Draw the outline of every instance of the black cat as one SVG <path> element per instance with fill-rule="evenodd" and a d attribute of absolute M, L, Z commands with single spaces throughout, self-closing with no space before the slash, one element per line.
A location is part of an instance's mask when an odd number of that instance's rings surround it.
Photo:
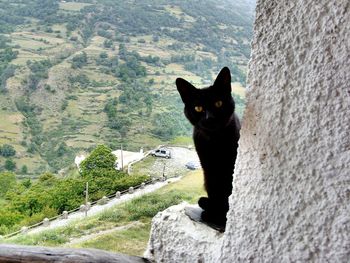
<path fill-rule="evenodd" d="M 235 104 L 231 94 L 231 76 L 228 68 L 224 67 L 217 77 L 213 85 L 207 88 L 202 89 L 198 89 L 182 78 L 178 78 L 176 81 L 177 88 L 185 105 L 184 111 L 185 115 L 194 127 L 193 136 L 195 147 L 201 163 L 204 173 L 204 177 L 205 187 L 208 197 L 201 197 L 198 202 L 199 206 L 204 210 L 201 215 L 203 221 L 216 225 L 224 229 L 226 222 L 226 214 L 229 208 L 228 199 L 232 191 L 232 184 L 233 174 L 237 153 L 240 127 L 240 123 L 237 116 L 234 112 L 235 108 Z"/>

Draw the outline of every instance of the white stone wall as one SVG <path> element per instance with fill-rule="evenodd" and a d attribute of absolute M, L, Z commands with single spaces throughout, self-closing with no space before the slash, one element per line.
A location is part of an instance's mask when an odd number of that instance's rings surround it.
<path fill-rule="evenodd" d="M 298 261 L 327 262 L 349 262 L 350 258 L 350 4 L 349 0 L 302 0 L 297 1 L 283 0 L 276 1 L 264 0 L 257 3 L 256 18 L 252 48 L 252 57 L 249 67 L 249 89 L 241 136 L 228 218 L 228 224 L 221 253 L 221 262 L 294 262 Z"/>
<path fill-rule="evenodd" d="M 224 236 L 217 237 L 202 225 L 199 234 L 194 234 L 198 227 L 194 225 L 183 226 L 188 220 L 182 211 L 170 208 L 165 213 L 166 217 L 159 215 L 154 220 L 149 246 L 152 256 L 146 254 L 157 262 L 320 262 L 350 262 L 350 0 L 260 0 L 257 4 L 252 56 L 249 66 L 247 104 L 242 126 L 238 157 L 230 200 L 227 228 Z"/>

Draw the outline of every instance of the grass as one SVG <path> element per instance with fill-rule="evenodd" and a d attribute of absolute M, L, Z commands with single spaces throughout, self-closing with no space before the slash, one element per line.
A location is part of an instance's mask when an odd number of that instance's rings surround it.
<path fill-rule="evenodd" d="M 23 147 L 18 143 L 22 138 L 21 130 L 20 126 L 23 119 L 22 115 L 18 113 L 7 112 L 3 111 L 0 110 L 0 145 L 3 144 L 11 144 L 16 150 L 23 150 Z"/>
<path fill-rule="evenodd" d="M 62 244 L 66 242 L 69 242 L 69 238 L 65 235 L 62 235 L 59 229 L 55 230 L 52 230 L 43 232 L 39 234 L 31 235 L 20 235 L 14 238 L 15 239 L 5 240 L 0 240 L 1 243 L 10 243 L 26 245 L 48 246 L 56 246 Z M 67 228 L 66 231 L 69 231 L 69 228 Z"/>
<path fill-rule="evenodd" d="M 138 162 L 133 165 L 132 166 L 132 174 L 148 174 L 149 168 L 150 167 L 152 167 L 156 161 L 156 158 L 152 157 L 153 156 L 149 156 L 142 160 L 142 162 Z"/>
<path fill-rule="evenodd" d="M 61 2 L 59 3 L 59 7 L 61 10 L 70 11 L 79 11 L 86 6 L 92 5 L 90 3 L 86 3 L 72 2 Z"/>
<path fill-rule="evenodd" d="M 189 173 L 180 180 L 174 183 L 169 184 L 162 188 L 154 192 L 132 200 L 123 204 L 116 206 L 97 215 L 84 220 L 75 222 L 66 227 L 46 231 L 36 234 L 19 235 L 8 240 L 0 240 L 0 242 L 12 243 L 30 245 L 53 246 L 60 246 L 80 248 L 95 248 L 133 255 L 142 255 L 147 246 L 151 224 L 151 220 L 154 215 L 170 206 L 180 203 L 184 200 L 194 204 L 204 193 L 203 186 L 203 180 L 201 171 L 194 171 Z M 69 244 L 70 239 L 78 238 L 87 235 L 94 234 L 107 229 L 111 229 L 111 232 L 96 237 L 73 245 Z M 128 225 L 134 222 L 140 222 L 129 228 L 121 230 L 112 230 L 119 226 Z"/>
<path fill-rule="evenodd" d="M 28 60 L 37 61 L 37 60 L 41 60 L 47 58 L 44 56 L 40 55 L 30 52 L 27 50 L 19 50 L 19 52 L 18 56 L 14 61 L 13 59 L 12 64 L 19 65 L 25 65 Z"/>
<path fill-rule="evenodd" d="M 104 235 L 82 243 L 78 245 L 70 246 L 76 248 L 92 248 L 101 249 L 113 252 L 117 251 L 117 252 L 131 255 L 135 255 L 142 256 L 143 252 L 144 252 L 148 242 L 150 229 L 150 223 L 145 226 L 140 226 L 132 227 L 128 229 L 120 231 L 116 231 L 112 233 Z"/>
<path fill-rule="evenodd" d="M 133 135 L 133 141 L 127 144 L 136 151 L 138 151 L 140 145 L 143 145 L 144 150 L 147 151 L 147 150 L 155 147 L 163 143 L 161 140 L 155 137 L 153 137 L 148 134 L 140 132 L 138 132 Z M 147 123 L 146 124 L 145 122 L 144 127 L 146 127 Z"/>
<path fill-rule="evenodd" d="M 175 138 L 170 142 L 171 145 L 188 146 L 190 145 L 193 146 L 193 141 L 192 137 L 183 136 L 179 136 Z"/>
<path fill-rule="evenodd" d="M 49 44 L 44 43 L 37 40 L 23 39 L 15 39 L 13 40 L 14 44 L 20 45 L 23 49 L 34 50 L 36 50 L 40 48 L 47 48 L 52 46 Z"/>

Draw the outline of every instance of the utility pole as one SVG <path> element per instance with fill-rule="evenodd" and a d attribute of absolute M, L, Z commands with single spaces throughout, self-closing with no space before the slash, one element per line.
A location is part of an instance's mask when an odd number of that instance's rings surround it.
<path fill-rule="evenodd" d="M 123 172 L 123 146 L 121 143 L 121 169 Z"/>
<path fill-rule="evenodd" d="M 162 176 L 164 180 L 165 178 L 165 172 L 166 164 L 164 160 L 163 165 L 163 173 Z"/>
<path fill-rule="evenodd" d="M 85 217 L 87 217 L 88 203 L 88 182 L 86 182 L 85 198 Z"/>

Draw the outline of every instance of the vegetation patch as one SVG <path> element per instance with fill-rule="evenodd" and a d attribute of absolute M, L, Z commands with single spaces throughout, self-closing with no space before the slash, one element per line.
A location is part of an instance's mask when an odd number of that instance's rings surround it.
<path fill-rule="evenodd" d="M 129 228 L 125 230 L 112 232 L 112 233 L 95 238 L 77 245 L 73 245 L 72 247 L 81 248 L 94 248 L 99 249 L 131 255 L 135 255 L 142 256 L 144 252 L 148 242 L 150 230 L 150 223 L 142 226 L 137 226 Z"/>
<path fill-rule="evenodd" d="M 72 11 L 79 11 L 83 8 L 87 6 L 89 6 L 92 4 L 88 3 L 72 2 L 68 2 L 68 1 L 66 2 L 60 2 L 59 7 L 61 10 Z"/>
<path fill-rule="evenodd" d="M 19 235 L 3 242 L 31 245 L 55 245 L 77 247 L 107 249 L 105 250 L 133 255 L 142 255 L 146 248 L 149 237 L 149 233 L 151 225 L 151 220 L 154 215 L 170 206 L 177 204 L 183 201 L 194 203 L 204 194 L 202 173 L 199 170 L 188 174 L 178 181 L 174 183 L 169 184 L 153 193 L 142 196 L 126 203 L 122 204 L 103 212 L 97 216 L 89 217 L 85 220 L 73 223 L 66 227 L 53 230 L 45 231 L 39 234 Z M 113 232 L 96 237 L 91 240 L 75 243 L 70 246 L 69 241 L 86 235 L 90 235 L 107 229 L 111 229 Z M 123 230 L 117 230 L 113 231 L 115 227 L 126 226 L 134 222 L 142 222 L 142 224 L 137 224 L 133 227 L 127 228 Z"/>
<path fill-rule="evenodd" d="M 147 0 L 139 2 L 102 0 L 97 2 L 85 1 L 79 2 L 48 0 L 43 1 L 29 0 L 15 5 L 9 0 L 4 0 L 0 3 L 3 14 L 0 25 L 0 32 L 5 33 L 0 38 L 1 53 L 0 78 L 1 104 L 5 110 L 0 113 L 0 117 L 15 113 L 24 114 L 25 121 L 17 124 L 17 134 L 9 134 L 0 130 L 0 143 L 10 143 L 18 152 L 14 161 L 22 165 L 27 160 L 32 160 L 27 165 L 36 177 L 47 170 L 56 173 L 70 166 L 76 152 L 86 151 L 100 143 L 114 147 L 123 143 L 128 150 L 152 148 L 161 143 L 165 143 L 179 136 L 191 136 L 191 127 L 182 115 L 182 105 L 173 82 L 178 77 L 182 77 L 201 87 L 210 84 L 217 73 L 223 66 L 230 66 L 232 73 L 232 79 L 244 85 L 245 79 L 245 66 L 248 60 L 252 15 L 247 7 L 223 0 L 221 9 L 211 1 L 205 4 L 180 1 L 172 4 Z M 67 154 L 60 156 L 50 153 L 53 145 L 67 145 Z M 14 104 L 23 99 L 34 110 L 32 115 Z M 244 94 L 239 89 L 237 107 L 239 114 L 243 111 Z M 110 107 L 111 100 L 116 102 Z M 67 135 L 73 139 L 66 140 Z"/>
<path fill-rule="evenodd" d="M 86 182 L 89 182 L 89 196 L 91 202 L 98 200 L 104 196 L 112 195 L 117 191 L 127 190 L 129 187 L 139 185 L 143 182 L 149 179 L 149 177 L 136 175 L 130 176 L 122 172 L 115 170 L 114 166 L 116 159 L 109 148 L 102 145 L 94 150 L 91 155 L 82 162 L 81 167 L 81 174 L 77 177 L 71 177 L 60 179 L 49 173 L 42 174 L 37 181 L 26 180 L 22 181 L 17 181 L 13 173 L 0 173 L 0 196 L 10 201 L 0 208 L 0 234 L 5 234 L 16 231 L 22 226 L 28 226 L 42 221 L 45 217 L 49 218 L 70 210 L 77 208 L 84 202 L 85 195 L 84 193 Z M 15 154 L 14 149 L 5 145 L 5 151 L 1 152 L 7 156 Z M 65 152 L 64 146 L 58 148 L 58 154 Z M 6 170 L 12 170 L 8 166 Z"/>

